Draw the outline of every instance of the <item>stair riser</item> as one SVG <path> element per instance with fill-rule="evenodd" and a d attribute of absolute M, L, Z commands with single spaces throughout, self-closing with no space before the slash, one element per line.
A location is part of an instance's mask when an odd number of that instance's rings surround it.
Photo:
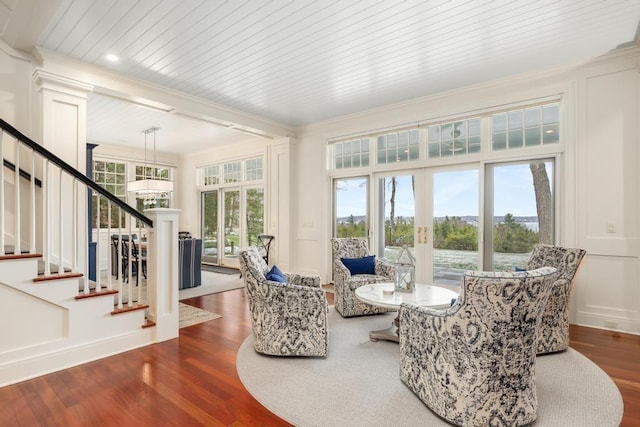
<path fill-rule="evenodd" d="M 16 284 L 11 286 L 21 291 L 42 299 L 65 306 L 72 301 L 73 301 L 78 294 L 78 278 L 71 278 L 69 279 L 60 279 L 52 281 L 36 282 L 35 283 L 31 280 L 27 280 L 26 282 Z"/>
<path fill-rule="evenodd" d="M 5 260 L 0 262 L 0 276 L 2 282 L 10 284 L 19 283 L 27 281 L 31 281 L 36 277 L 38 261 L 38 258 L 29 258 L 25 259 Z"/>

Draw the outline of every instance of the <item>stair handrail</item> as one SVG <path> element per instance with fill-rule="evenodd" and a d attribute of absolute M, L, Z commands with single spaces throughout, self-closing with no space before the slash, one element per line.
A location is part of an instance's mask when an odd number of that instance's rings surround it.
<path fill-rule="evenodd" d="M 53 153 L 31 139 L 0 117 L 0 128 L 44 157 L 75 178 L 83 183 L 92 190 L 97 192 L 135 218 L 153 228 L 153 221 L 149 218 L 132 207 L 97 184 Z"/>

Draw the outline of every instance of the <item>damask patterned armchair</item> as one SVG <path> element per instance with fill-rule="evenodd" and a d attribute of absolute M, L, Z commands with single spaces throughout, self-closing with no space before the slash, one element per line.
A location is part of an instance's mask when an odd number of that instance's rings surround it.
<path fill-rule="evenodd" d="M 471 426 L 513 426 L 531 423 L 536 419 L 537 403 L 535 380 L 536 340 L 536 325 L 554 285 L 556 268 L 545 267 L 531 271 L 502 273 L 498 272 L 465 272 L 462 291 L 456 303 L 446 310 L 438 310 L 406 304 L 402 304 L 399 313 L 400 375 L 402 381 L 435 413 L 456 425 Z"/>
<path fill-rule="evenodd" d="M 586 252 L 584 249 L 568 248 L 550 245 L 539 244 L 534 246 L 531 257 L 526 265 L 526 269 L 530 270 L 546 266 L 551 266 L 557 269 L 558 286 L 554 286 L 554 290 L 548 300 L 538 328 L 538 354 L 543 354 L 562 351 L 567 349 L 569 345 L 569 300 L 573 285 L 573 279 Z"/>
<path fill-rule="evenodd" d="M 328 344 L 328 332 L 327 325 L 328 305 L 324 291 L 320 288 L 320 277 L 285 273 L 286 284 L 265 279 L 270 269 L 256 247 L 249 247 L 239 251 L 240 268 L 248 296 L 254 339 L 254 348 L 259 353 L 282 356 L 326 356 Z"/>
<path fill-rule="evenodd" d="M 331 238 L 333 254 L 333 278 L 335 290 L 334 304 L 337 311 L 344 317 L 358 316 L 383 313 L 391 310 L 366 304 L 357 299 L 354 291 L 361 286 L 374 283 L 395 282 L 396 270 L 394 265 L 379 259 L 375 258 L 375 274 L 358 274 L 352 275 L 350 271 L 340 259 L 345 258 L 356 259 L 366 257 L 370 255 L 366 238 Z"/>

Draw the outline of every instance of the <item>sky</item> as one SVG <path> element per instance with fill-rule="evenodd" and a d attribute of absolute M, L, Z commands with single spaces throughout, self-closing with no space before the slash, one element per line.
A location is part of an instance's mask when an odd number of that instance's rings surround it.
<path fill-rule="evenodd" d="M 434 187 L 433 196 L 435 217 L 452 216 L 478 216 L 479 178 L 478 170 L 466 170 L 435 173 L 433 177 Z M 535 197 L 531 172 L 528 164 L 510 164 L 497 166 L 494 170 L 494 215 L 499 216 L 510 213 L 516 216 L 537 216 Z M 341 181 L 350 185 L 343 186 L 342 190 L 338 191 L 338 217 L 359 216 L 366 214 L 366 190 L 363 184 L 365 179 L 353 180 Z M 410 177 L 403 176 L 398 181 L 396 197 L 396 216 L 414 217 L 413 200 Z M 547 170 L 552 183 L 551 164 L 547 163 Z"/>

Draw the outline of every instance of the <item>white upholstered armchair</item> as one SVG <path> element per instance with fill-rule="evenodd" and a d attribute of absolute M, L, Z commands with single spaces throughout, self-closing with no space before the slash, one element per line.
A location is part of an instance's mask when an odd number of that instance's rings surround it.
<path fill-rule="evenodd" d="M 328 305 L 324 291 L 320 288 L 320 276 L 305 276 L 297 274 L 284 273 L 284 283 L 266 279 L 270 269 L 256 247 L 249 247 L 239 251 L 240 268 L 245 284 L 249 302 L 254 339 L 254 349 L 260 353 L 281 356 L 326 356 L 328 344 L 328 332 L 327 325 Z"/>
<path fill-rule="evenodd" d="M 446 310 L 436 310 L 419 306 L 402 304 L 399 313 L 400 379 L 435 413 L 456 425 L 471 426 L 515 426 L 530 423 L 536 419 L 537 401 L 535 378 L 536 344 L 536 326 L 555 280 L 555 268 L 547 267 L 531 271 L 503 273 L 493 272 L 468 272 L 464 275 L 462 292 L 456 303 Z"/>
<path fill-rule="evenodd" d="M 377 258 L 370 256 L 368 245 L 366 238 L 331 238 L 333 257 L 333 278 L 335 289 L 335 295 L 334 302 L 336 310 L 344 317 L 384 313 L 390 310 L 384 308 L 371 306 L 358 300 L 355 295 L 355 291 L 358 287 L 368 284 L 390 282 L 394 282 L 396 277 L 396 269 L 394 265 Z M 348 268 L 342 260 L 346 258 L 356 264 L 363 264 L 359 261 L 367 258 L 371 265 L 370 271 L 356 274 L 356 269 L 353 269 L 354 273 Z"/>
<path fill-rule="evenodd" d="M 557 271 L 558 286 L 554 286 L 553 291 L 548 300 L 538 327 L 538 354 L 544 354 L 562 351 L 567 349 L 569 345 L 569 301 L 575 275 L 586 252 L 582 249 L 561 247 L 551 245 L 539 244 L 534 246 L 531 256 L 526 265 L 526 269 L 530 270 L 546 266 L 556 267 Z"/>

